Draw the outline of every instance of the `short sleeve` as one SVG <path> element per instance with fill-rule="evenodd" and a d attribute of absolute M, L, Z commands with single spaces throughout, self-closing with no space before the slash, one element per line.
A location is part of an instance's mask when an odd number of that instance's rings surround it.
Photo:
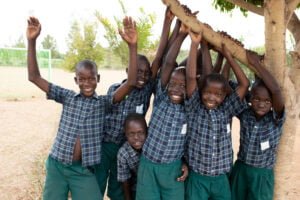
<path fill-rule="evenodd" d="M 189 99 L 185 100 L 185 106 L 186 112 L 188 112 L 189 113 L 194 111 L 200 103 L 200 95 L 198 89 L 195 89 L 195 90 L 192 95 Z"/>
<path fill-rule="evenodd" d="M 117 158 L 117 177 L 118 181 L 123 182 L 131 178 L 131 176 L 130 169 L 128 165 L 126 156 L 122 153 L 122 148 L 121 148 L 118 153 Z"/>
<path fill-rule="evenodd" d="M 230 94 L 230 95 L 225 98 L 224 103 L 224 109 L 228 111 L 229 112 L 231 116 L 237 116 L 241 113 L 247 108 L 247 104 L 245 100 L 243 99 L 242 101 L 240 98 L 236 92 L 237 91 L 235 91 Z"/>
<path fill-rule="evenodd" d="M 74 91 L 63 88 L 59 86 L 55 85 L 51 83 L 49 85 L 49 92 L 47 94 L 47 99 L 54 100 L 59 103 L 64 103 L 65 99 L 66 99 L 71 96 L 72 98 L 76 93 Z"/>

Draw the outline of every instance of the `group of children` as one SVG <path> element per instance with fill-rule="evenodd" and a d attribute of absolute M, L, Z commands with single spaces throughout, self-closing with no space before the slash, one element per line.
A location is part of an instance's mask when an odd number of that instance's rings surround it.
<path fill-rule="evenodd" d="M 199 33 L 194 33 L 178 19 L 171 34 L 170 28 L 175 15 L 167 8 L 165 15 L 160 42 L 154 59 L 151 65 L 145 56 L 137 54 L 137 44 L 138 36 L 134 20 L 126 16 L 123 21 L 123 29 L 118 32 L 129 47 L 129 62 L 127 70 L 127 79 L 110 87 L 106 95 L 100 96 L 94 92 L 100 79 L 95 62 L 88 60 L 83 60 L 76 65 L 74 79 L 80 90 L 79 93 L 52 84 L 41 77 L 36 58 L 36 40 L 42 28 L 37 18 L 30 17 L 28 21 L 27 35 L 28 43 L 28 76 L 31 81 L 47 94 L 47 98 L 62 104 L 63 109 L 57 135 L 46 163 L 46 178 L 43 199 L 66 200 L 70 191 L 73 200 L 92 199 L 102 199 L 107 187 L 107 196 L 114 200 L 160 200 L 203 200 L 255 200 L 272 200 L 274 181 L 273 170 L 277 148 L 285 115 L 283 99 L 277 82 L 263 66 L 257 54 L 247 51 L 248 62 L 256 69 L 260 77 L 253 85 L 251 91 L 248 91 L 249 81 L 224 44 L 221 49 L 214 48 L 218 53 L 218 60 L 213 68 L 209 51 L 210 46 Z M 231 138 L 231 124 L 233 115 L 240 119 L 240 147 L 237 160 L 233 167 L 233 154 Z M 189 34 L 191 42 L 188 58 L 178 65 L 176 61 L 182 43 Z M 148 127 L 144 117 L 149 107 L 151 94 L 154 94 L 153 110 Z M 232 68 L 238 84 L 229 84 L 228 72 Z M 224 56 L 227 60 L 222 70 L 222 60 Z M 247 102 L 244 97 L 250 93 Z"/>

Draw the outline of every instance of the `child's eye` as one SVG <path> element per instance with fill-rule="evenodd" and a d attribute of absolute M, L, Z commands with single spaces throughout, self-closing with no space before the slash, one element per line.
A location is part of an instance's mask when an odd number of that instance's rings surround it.
<path fill-rule="evenodd" d="M 255 102 L 259 102 L 259 99 L 255 98 L 253 98 L 254 103 Z"/>
<path fill-rule="evenodd" d="M 270 100 L 266 100 L 265 103 L 267 104 L 271 104 L 271 101 Z"/>

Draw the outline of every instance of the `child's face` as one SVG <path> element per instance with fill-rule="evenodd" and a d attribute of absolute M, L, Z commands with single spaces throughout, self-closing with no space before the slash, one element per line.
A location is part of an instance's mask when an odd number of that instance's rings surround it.
<path fill-rule="evenodd" d="M 215 82 L 209 81 L 203 89 L 202 92 L 202 101 L 204 105 L 207 109 L 213 109 L 218 107 L 224 100 L 226 96 L 226 93 L 224 84 L 220 82 Z"/>
<path fill-rule="evenodd" d="M 147 85 L 147 83 L 149 80 L 151 72 L 149 66 L 142 60 L 138 60 L 137 76 L 137 80 L 136 87 L 139 88 L 143 88 L 146 83 Z"/>
<path fill-rule="evenodd" d="M 269 112 L 272 106 L 271 96 L 266 88 L 262 86 L 260 86 L 253 88 L 251 91 L 251 96 L 250 100 L 251 106 L 257 118 L 259 118 L 263 116 Z"/>
<path fill-rule="evenodd" d="M 99 76 L 95 70 L 89 68 L 81 67 L 76 70 L 76 77 L 74 78 L 80 89 L 80 93 L 86 97 L 91 97 L 94 93 L 97 86 L 97 84 L 99 81 Z"/>
<path fill-rule="evenodd" d="M 126 137 L 128 142 L 134 149 L 139 150 L 141 149 L 145 141 L 146 137 L 146 131 L 145 127 L 140 121 L 136 120 L 132 120 L 127 123 L 125 130 Z"/>
<path fill-rule="evenodd" d="M 186 82 L 185 75 L 182 73 L 178 71 L 174 71 L 171 75 L 167 89 L 168 95 L 172 103 L 178 104 L 183 102 L 185 96 L 186 90 Z"/>

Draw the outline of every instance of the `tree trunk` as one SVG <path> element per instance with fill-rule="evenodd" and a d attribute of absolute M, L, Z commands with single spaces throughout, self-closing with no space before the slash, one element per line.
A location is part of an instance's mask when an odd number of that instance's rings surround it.
<path fill-rule="evenodd" d="M 297 182 L 297 177 L 300 178 L 296 160 L 300 160 L 299 152 L 295 152 L 296 133 L 299 133 L 300 123 L 299 125 L 300 111 L 299 95 L 300 77 L 300 54 L 297 52 L 292 53 L 294 67 L 290 68 L 286 66 L 286 57 L 285 34 L 286 29 L 285 20 L 285 0 L 265 0 L 264 10 L 265 20 L 265 28 L 266 48 L 265 65 L 276 78 L 280 84 L 284 94 L 286 105 L 286 120 L 278 151 L 277 162 L 275 168 L 275 195 L 274 199 L 279 200 L 285 200 L 287 199 L 294 200 L 299 198 L 298 188 L 294 187 L 293 183 Z M 203 31 L 203 37 L 209 42 L 216 46 L 220 47 L 222 40 L 226 45 L 230 52 L 234 55 L 236 59 L 249 66 L 245 55 L 245 49 L 239 46 L 227 38 L 222 38 L 221 35 L 208 28 L 202 23 L 198 21 L 193 17 L 186 14 L 177 0 L 162 0 L 180 20 L 188 26 L 192 28 L 193 31 L 198 32 Z M 290 191 L 293 187 L 296 191 Z"/>

